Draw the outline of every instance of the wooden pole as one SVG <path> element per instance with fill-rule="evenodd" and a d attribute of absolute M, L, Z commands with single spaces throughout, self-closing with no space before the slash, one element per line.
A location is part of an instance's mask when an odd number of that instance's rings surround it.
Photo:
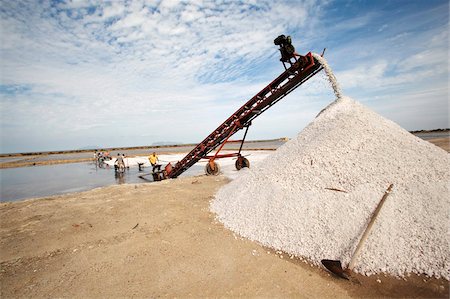
<path fill-rule="evenodd" d="M 375 210 L 370 221 L 361 238 L 354 252 L 350 262 L 349 263 L 348 270 L 352 270 L 355 264 L 357 257 L 358 257 L 364 243 L 368 237 L 370 231 L 386 199 L 391 192 L 393 185 L 392 183 L 385 192 L 381 200 Z"/>

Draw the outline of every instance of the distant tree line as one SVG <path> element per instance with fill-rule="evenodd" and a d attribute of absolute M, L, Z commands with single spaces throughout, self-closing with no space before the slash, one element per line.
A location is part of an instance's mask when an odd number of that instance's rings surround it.
<path fill-rule="evenodd" d="M 439 132 L 443 132 L 450 131 L 450 128 L 438 128 L 440 129 L 426 130 L 422 130 L 410 131 L 410 133 L 428 133 Z"/>

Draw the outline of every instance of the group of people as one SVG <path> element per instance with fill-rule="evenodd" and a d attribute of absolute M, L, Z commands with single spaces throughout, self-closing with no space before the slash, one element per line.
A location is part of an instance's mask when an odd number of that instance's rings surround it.
<path fill-rule="evenodd" d="M 156 171 L 161 171 L 161 164 L 158 164 L 159 160 L 158 155 L 157 157 L 156 152 L 153 152 L 148 158 L 149 161 L 152 167 L 152 171 L 153 173 Z M 118 156 L 115 162 L 115 166 L 116 170 L 118 169 L 122 169 L 121 168 L 123 164 L 123 169 L 125 166 L 125 154 L 122 154 L 118 153 Z"/>
<path fill-rule="evenodd" d="M 94 154 L 94 160 L 95 158 L 96 162 L 101 163 L 105 161 L 111 160 L 111 157 L 109 152 L 107 151 L 98 151 L 96 150 Z"/>
<path fill-rule="evenodd" d="M 155 171 L 161 171 L 161 164 L 157 163 L 159 162 L 159 158 L 156 154 L 156 152 L 153 152 L 148 158 L 149 161 L 152 167 L 152 172 L 155 173 Z M 122 155 L 119 153 L 117 158 L 115 162 L 115 165 L 116 169 L 120 169 L 120 168 L 122 164 L 125 168 L 125 156 L 123 153 Z"/>
<path fill-rule="evenodd" d="M 124 169 L 128 167 L 125 162 L 126 156 L 124 153 L 118 153 L 114 165 L 116 172 L 123 172 Z M 148 155 L 148 159 L 152 167 L 152 171 L 153 173 L 161 171 L 161 164 L 159 164 L 159 158 L 156 153 L 157 152 L 153 152 L 149 157 Z M 95 151 L 94 156 L 94 158 L 98 161 L 96 162 L 102 163 L 103 161 L 110 160 L 112 159 L 109 152 L 103 151 Z"/>

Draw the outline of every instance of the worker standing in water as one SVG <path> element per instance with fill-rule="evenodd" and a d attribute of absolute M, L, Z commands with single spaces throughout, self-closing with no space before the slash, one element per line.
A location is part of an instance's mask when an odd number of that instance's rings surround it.
<path fill-rule="evenodd" d="M 119 152 L 117 155 L 117 158 L 114 164 L 115 170 L 117 172 L 123 173 L 125 169 L 125 165 L 123 157 Z"/>
<path fill-rule="evenodd" d="M 156 152 L 153 152 L 148 158 L 152 167 L 153 167 L 152 172 L 156 172 L 155 171 L 156 168 L 159 172 L 162 165 L 158 164 L 159 160 L 158 155 L 157 157 Z"/>

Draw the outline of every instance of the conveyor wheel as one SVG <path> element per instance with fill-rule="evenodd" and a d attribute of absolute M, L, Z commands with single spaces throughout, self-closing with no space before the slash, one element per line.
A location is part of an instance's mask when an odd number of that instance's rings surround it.
<path fill-rule="evenodd" d="M 220 169 L 219 164 L 213 161 L 209 161 L 206 165 L 205 170 L 206 174 L 209 175 L 218 175 L 220 173 Z"/>
<path fill-rule="evenodd" d="M 238 157 L 235 163 L 235 166 L 237 170 L 239 170 L 245 167 L 249 168 L 250 167 L 250 163 L 249 160 L 244 157 L 240 156 L 241 157 Z"/>

